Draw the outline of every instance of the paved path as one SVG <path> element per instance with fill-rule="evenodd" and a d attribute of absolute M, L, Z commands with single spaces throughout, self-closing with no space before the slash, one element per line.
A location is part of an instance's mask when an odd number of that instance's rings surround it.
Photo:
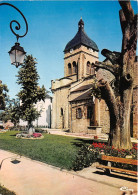
<path fill-rule="evenodd" d="M 106 134 L 100 133 L 102 134 L 96 135 L 98 134 L 93 134 L 79 133 L 73 133 L 67 132 L 63 130 L 59 129 L 54 129 L 42 128 L 42 129 L 47 131 L 48 133 L 58 135 L 68 136 L 75 137 L 83 138 L 94 139 L 94 136 L 98 136 L 98 139 L 104 140 L 108 140 L 108 135 Z"/>
<path fill-rule="evenodd" d="M 94 139 L 94 136 L 98 136 L 98 139 L 101 140 L 108 140 L 108 135 L 103 133 L 96 135 L 98 134 L 93 134 L 79 133 L 73 133 L 67 132 L 61 129 L 56 129 L 42 128 L 43 130 L 47 130 L 48 133 L 58 135 L 68 136 L 75 137 L 83 138 Z M 138 143 L 138 139 L 134 138 L 131 138 L 131 142 Z"/>
<path fill-rule="evenodd" d="M 9 189 L 13 191 L 18 195 L 121 195 L 120 187 L 123 186 L 130 188 L 136 189 L 136 183 L 130 182 L 124 180 L 113 178 L 113 179 L 107 176 L 106 177 L 94 174 L 89 169 L 89 174 L 87 169 L 81 171 L 76 174 L 72 172 L 62 171 L 59 169 L 46 164 L 23 157 L 18 156 L 10 152 L 0 150 L 0 183 Z M 21 162 L 16 164 L 15 159 Z M 13 161 L 14 163 L 10 162 Z"/>

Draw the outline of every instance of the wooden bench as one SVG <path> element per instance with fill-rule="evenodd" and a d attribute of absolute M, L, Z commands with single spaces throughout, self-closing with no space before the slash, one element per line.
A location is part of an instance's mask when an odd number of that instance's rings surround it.
<path fill-rule="evenodd" d="M 102 155 L 101 156 L 100 160 L 102 160 L 102 161 L 107 163 L 107 165 L 109 161 L 111 165 L 111 162 L 121 163 L 123 164 L 138 165 L 138 160 L 132 159 L 123 158 L 110 156 Z M 109 174 L 111 170 L 117 171 L 118 172 L 122 172 L 137 176 L 137 171 L 128 170 L 126 169 L 114 167 L 106 165 L 104 165 L 100 164 L 95 167 L 97 168 L 105 169 L 105 171 Z"/>

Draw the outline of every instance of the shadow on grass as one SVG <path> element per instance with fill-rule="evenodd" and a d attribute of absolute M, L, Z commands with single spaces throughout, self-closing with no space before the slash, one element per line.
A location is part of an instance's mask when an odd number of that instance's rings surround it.
<path fill-rule="evenodd" d="M 12 135 L 9 136 L 16 137 L 17 134 L 14 134 Z"/>
<path fill-rule="evenodd" d="M 106 175 L 112 178 L 116 178 L 121 179 L 132 182 L 137 182 L 137 176 L 136 179 L 127 177 L 127 173 L 126 175 L 125 173 L 126 176 L 123 176 L 123 172 L 122 175 L 118 175 L 113 173 L 115 172 L 111 172 L 111 174 L 105 174 L 104 172 L 98 171 L 92 172 L 95 174 L 102 175 Z"/>

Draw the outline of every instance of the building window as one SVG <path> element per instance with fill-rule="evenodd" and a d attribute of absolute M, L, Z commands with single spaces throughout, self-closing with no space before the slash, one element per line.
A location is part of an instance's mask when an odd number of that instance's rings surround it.
<path fill-rule="evenodd" d="M 88 60 L 87 65 L 87 71 L 86 69 L 87 74 L 90 74 L 90 62 Z"/>
<path fill-rule="evenodd" d="M 77 108 L 76 111 L 76 117 L 77 119 L 81 119 L 82 117 L 82 112 L 81 108 Z"/>
<path fill-rule="evenodd" d="M 77 73 L 77 66 L 75 60 L 73 63 L 73 72 L 74 74 Z"/>
<path fill-rule="evenodd" d="M 94 75 L 95 73 L 94 65 L 91 65 L 91 75 Z"/>
<path fill-rule="evenodd" d="M 70 76 L 72 72 L 71 69 L 71 64 L 69 62 L 68 67 L 68 73 Z"/>
<path fill-rule="evenodd" d="M 61 116 L 63 116 L 63 108 L 61 108 Z"/>

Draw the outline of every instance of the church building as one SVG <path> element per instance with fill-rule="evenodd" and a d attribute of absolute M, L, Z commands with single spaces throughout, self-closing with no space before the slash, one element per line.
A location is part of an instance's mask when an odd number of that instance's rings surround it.
<path fill-rule="evenodd" d="M 92 64 L 99 60 L 98 55 L 99 49 L 95 42 L 88 37 L 84 30 L 84 23 L 81 18 L 78 24 L 78 32 L 72 40 L 68 42 L 64 50 L 64 77 L 51 82 L 52 84 L 51 89 L 53 93 L 52 118 L 52 128 L 63 129 L 68 129 L 72 132 L 85 133 L 93 133 L 95 132 L 100 133 L 102 129 L 103 132 L 109 132 L 109 115 L 107 106 L 103 100 L 100 101 L 93 96 L 92 97 L 92 93 L 91 86 L 94 81 L 95 77 L 101 77 L 105 76 L 105 71 L 103 76 L 102 71 L 96 71 Z M 108 79 L 113 80 L 110 77 L 110 73 L 108 73 Z"/>
<path fill-rule="evenodd" d="M 95 42 L 88 37 L 84 29 L 84 22 L 81 18 L 78 24 L 78 30 L 76 34 L 72 40 L 67 43 L 64 50 L 64 77 L 51 82 L 51 89 L 53 94 L 52 109 L 52 128 L 59 129 L 65 129 L 71 132 L 76 133 L 86 133 L 90 134 L 94 133 L 98 134 L 105 133 L 109 133 L 110 120 L 109 117 L 109 111 L 107 106 L 104 100 L 100 100 L 92 95 L 92 84 L 95 78 L 99 79 L 103 78 L 112 84 L 114 77 L 109 71 L 100 69 L 97 70 L 92 64 L 99 60 L 98 54 L 99 50 Z"/>

